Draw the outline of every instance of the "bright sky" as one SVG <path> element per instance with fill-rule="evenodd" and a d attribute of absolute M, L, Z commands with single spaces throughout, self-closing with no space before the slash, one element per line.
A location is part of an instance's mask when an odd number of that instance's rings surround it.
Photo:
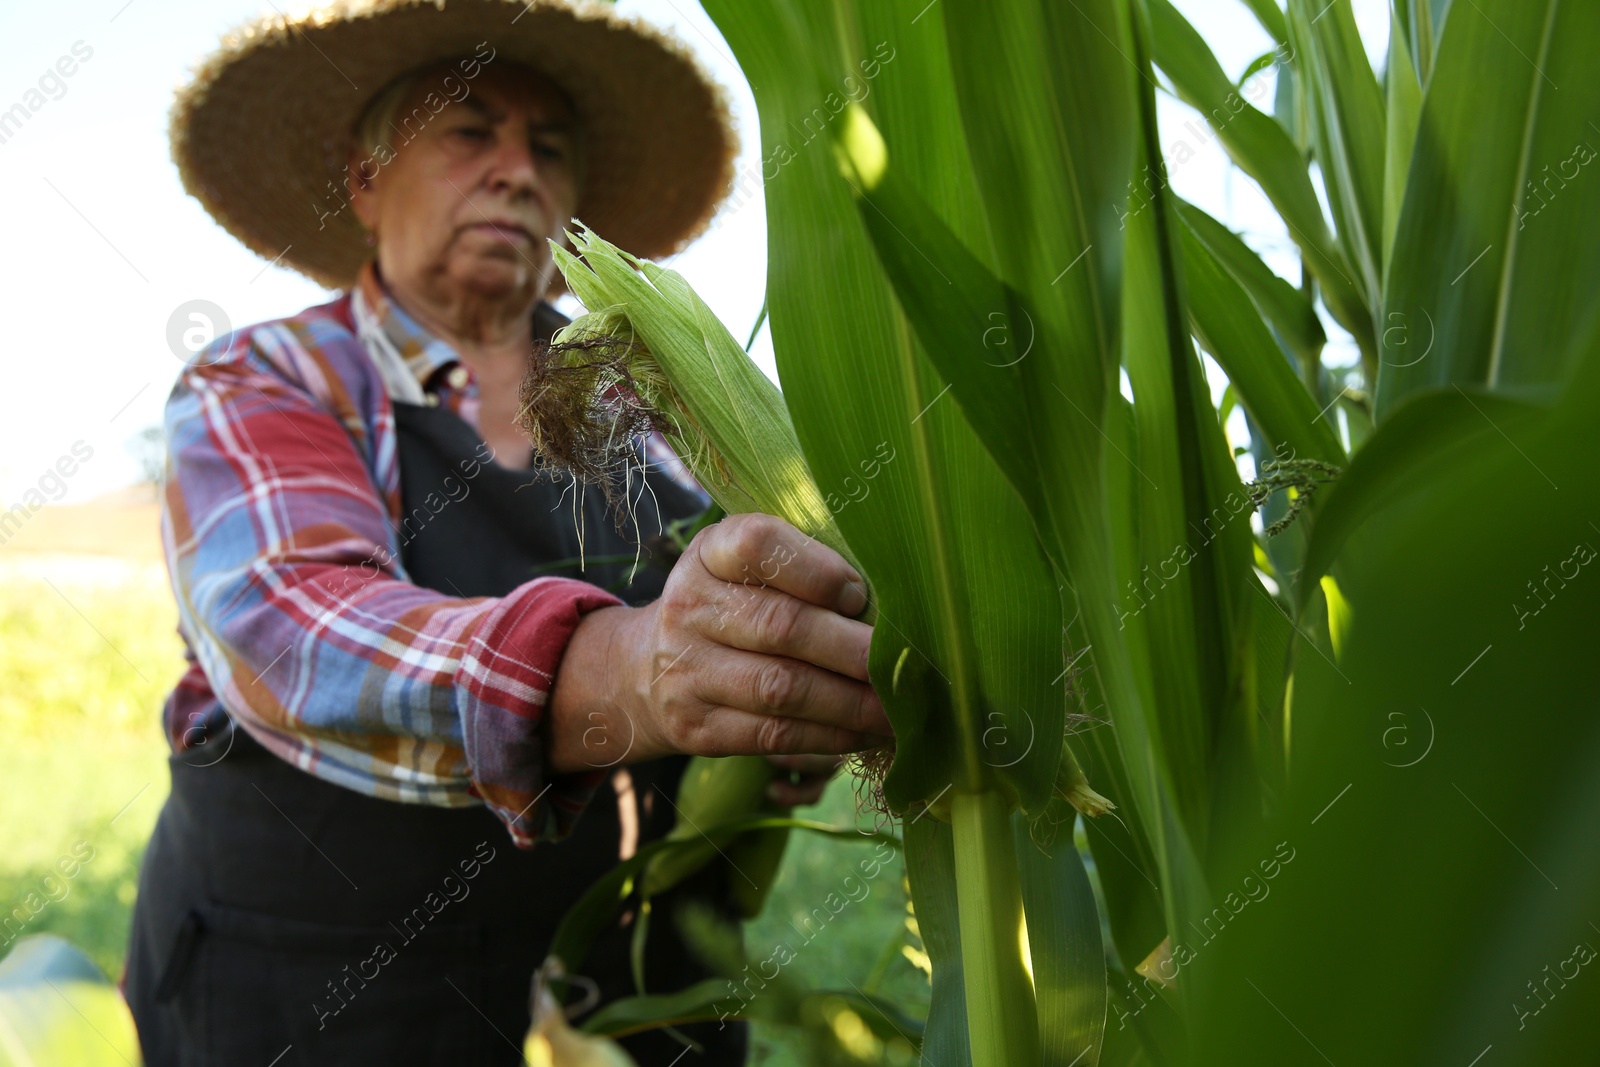
<path fill-rule="evenodd" d="M 79 55 L 77 70 L 0 150 L 0 202 L 6 205 L 0 284 L 5 312 L 4 389 L 0 391 L 0 510 L 12 504 L 80 440 L 95 452 L 69 483 L 64 502 L 76 503 L 137 480 L 138 470 L 125 445 L 140 430 L 159 423 L 163 401 L 181 365 L 166 343 L 167 319 L 180 304 L 202 298 L 223 307 L 234 326 L 291 314 L 328 296 L 318 286 L 249 252 L 228 237 L 183 190 L 167 151 L 166 122 L 172 91 L 224 32 L 272 5 L 261 0 L 78 0 L 66 3 L 6 3 L 0 15 L 0 112 L 17 103 L 62 56 Z M 758 195 L 717 219 L 712 232 L 673 262 L 738 336 L 746 334 L 762 303 L 766 252 L 764 208 Z M 1203 145 L 1182 126 L 1194 113 L 1167 99 L 1162 106 L 1163 146 L 1184 138 L 1196 155 L 1172 171 L 1173 188 L 1238 229 L 1287 277 L 1299 278 L 1284 232 L 1252 183 L 1230 167 L 1214 138 Z M 740 167 L 758 167 L 758 124 L 753 100 L 723 40 L 693 0 L 620 0 L 620 8 L 676 30 L 731 92 L 745 147 Z M 1176 0 L 1235 76 L 1271 43 L 1237 0 Z M 1371 54 L 1380 56 L 1387 37 L 1386 0 L 1354 0 Z M 771 374 L 771 342 L 763 335 L 755 352 Z M 1273 74 L 1263 74 L 1261 104 L 1270 106 Z"/>

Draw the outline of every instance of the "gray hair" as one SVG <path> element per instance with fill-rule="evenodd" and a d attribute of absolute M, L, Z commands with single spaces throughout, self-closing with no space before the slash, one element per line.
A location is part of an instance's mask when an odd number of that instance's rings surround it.
<path fill-rule="evenodd" d="M 420 80 L 421 71 L 417 70 L 402 75 L 389 83 L 367 103 L 352 129 L 352 147 L 370 156 L 374 155 L 383 147 L 388 147 L 395 119 L 401 105 Z"/>

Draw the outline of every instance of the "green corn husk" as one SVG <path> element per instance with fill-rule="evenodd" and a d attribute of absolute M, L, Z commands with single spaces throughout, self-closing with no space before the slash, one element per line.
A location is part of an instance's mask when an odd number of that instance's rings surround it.
<path fill-rule="evenodd" d="M 668 836 L 673 840 L 697 836 L 694 827 L 708 828 L 752 815 L 776 813 L 775 806 L 761 805 L 755 810 L 739 801 L 744 795 L 762 795 L 771 778 L 771 765 L 761 757 L 696 758 L 687 765 L 677 788 L 678 825 Z M 647 895 L 665 890 L 705 860 L 704 854 L 686 869 L 683 861 L 696 856 L 696 851 L 668 854 L 669 861 L 654 863 L 644 878 L 644 890 Z M 705 853 L 714 852 L 714 846 L 707 840 L 701 844 Z"/>
<path fill-rule="evenodd" d="M 689 763 L 678 786 L 677 805 L 679 816 L 669 839 L 689 839 L 700 835 L 704 830 L 739 819 L 762 814 L 781 815 L 783 810 L 766 798 L 766 788 L 777 770 L 765 759 L 754 755 L 722 758 L 694 757 Z M 736 869 L 729 886 L 746 919 L 758 915 L 788 839 L 787 829 L 745 833 L 722 850 Z M 645 898 L 667 890 L 711 861 L 718 851 L 708 839 L 695 847 L 679 852 L 666 852 L 648 866 L 640 885 Z"/>
<path fill-rule="evenodd" d="M 620 470 L 624 500 L 636 460 L 632 436 L 649 429 L 659 429 L 712 498 L 729 514 L 759 512 L 780 517 L 856 564 L 807 466 L 781 394 L 689 285 L 675 272 L 629 255 L 584 228 L 569 237 L 582 258 L 553 243 L 554 258 L 572 292 L 592 311 L 561 330 L 523 384 L 521 422 L 542 461 L 615 494 Z"/>

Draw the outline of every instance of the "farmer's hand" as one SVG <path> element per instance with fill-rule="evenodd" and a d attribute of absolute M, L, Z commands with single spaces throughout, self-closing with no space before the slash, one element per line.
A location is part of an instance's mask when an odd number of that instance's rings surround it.
<path fill-rule="evenodd" d="M 608 607 L 585 615 L 567 648 L 551 693 L 547 761 L 557 774 L 676 753 L 713 755 L 846 753 L 875 745 L 893 734 L 879 701 L 866 682 L 871 627 L 852 618 L 866 607 L 865 584 L 841 556 L 779 519 L 763 515 L 734 515 L 698 533 L 674 568 L 659 599 L 645 608 Z"/>

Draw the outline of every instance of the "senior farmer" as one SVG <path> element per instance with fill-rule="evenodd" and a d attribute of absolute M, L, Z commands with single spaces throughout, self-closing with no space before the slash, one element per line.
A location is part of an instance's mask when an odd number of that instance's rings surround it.
<path fill-rule="evenodd" d="M 168 404 L 164 537 L 190 665 L 165 708 L 173 784 L 141 870 L 125 984 L 149 1064 L 518 1064 L 530 978 L 563 911 L 608 867 L 672 825 L 674 788 L 687 754 L 767 754 L 795 773 L 773 786 L 780 804 L 814 801 L 837 758 L 890 733 L 868 684 L 864 586 L 843 559 L 770 516 L 734 516 L 703 530 L 669 571 L 593 562 L 580 575 L 571 558 L 631 557 L 637 542 L 708 502 L 658 435 L 641 442 L 649 486 L 630 537 L 619 535 L 599 499 L 539 473 L 514 421 L 518 385 L 534 347 L 564 321 L 547 303 L 554 275 L 547 245 L 576 215 L 639 255 L 671 253 L 701 230 L 728 186 L 734 143 L 720 93 L 678 44 L 597 4 L 376 0 L 263 21 L 228 39 L 180 94 L 173 115 L 173 152 L 188 190 L 245 245 L 344 292 L 330 303 L 220 339 L 183 372 Z M 628 992 L 624 931 L 614 931 L 585 969 L 608 997 Z M 649 953 L 658 990 L 697 976 L 668 922 L 651 929 L 671 951 Z M 780 545 L 799 555 L 753 602 L 742 580 Z M 711 1029 L 698 1063 L 742 1063 L 742 1032 Z M 682 1047 L 655 1033 L 630 1049 L 645 1063 L 671 1063 Z M 717 897 L 715 877 L 684 890 Z"/>

